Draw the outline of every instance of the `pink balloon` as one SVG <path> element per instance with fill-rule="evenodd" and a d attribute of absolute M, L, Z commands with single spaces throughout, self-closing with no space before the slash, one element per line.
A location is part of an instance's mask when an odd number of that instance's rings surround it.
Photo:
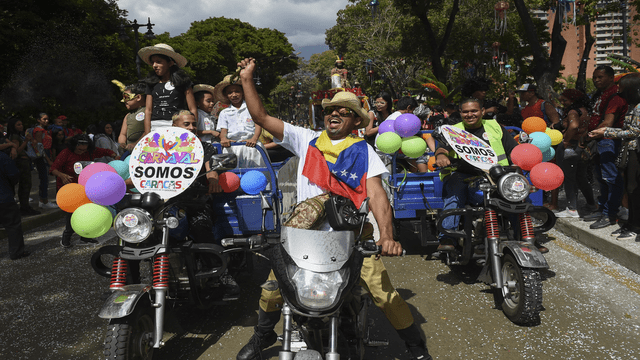
<path fill-rule="evenodd" d="M 535 165 L 532 169 L 530 173 L 530 178 L 533 185 L 538 188 L 546 191 L 550 191 L 555 189 L 562 185 L 564 178 L 564 174 L 560 167 L 555 164 L 546 162 L 542 162 L 542 163 Z"/>
<path fill-rule="evenodd" d="M 86 186 L 87 181 L 95 174 L 103 171 L 107 171 L 112 172 L 117 174 L 117 171 L 111 166 L 107 164 L 98 162 L 89 165 L 81 171 L 77 182 L 81 185 Z"/>
<path fill-rule="evenodd" d="M 525 143 L 516 146 L 512 151 L 510 155 L 512 162 L 524 170 L 529 171 L 535 166 L 539 164 L 543 161 L 543 155 L 539 148 L 533 144 Z"/>

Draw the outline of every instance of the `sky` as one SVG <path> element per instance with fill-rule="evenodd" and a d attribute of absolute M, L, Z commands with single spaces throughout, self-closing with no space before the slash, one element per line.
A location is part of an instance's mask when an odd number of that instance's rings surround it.
<path fill-rule="evenodd" d="M 137 19 L 138 23 L 147 23 L 148 17 L 154 25 L 153 32 L 157 34 L 169 32 L 171 37 L 177 36 L 187 31 L 192 21 L 198 21 L 213 17 L 237 18 L 258 28 L 266 28 L 275 29 L 284 33 L 297 52 L 302 52 L 299 56 L 308 59 L 312 54 L 322 52 L 329 49 L 324 43 L 325 37 L 325 30 L 335 25 L 338 11 L 346 7 L 348 0 L 150 0 L 117 0 L 118 6 L 128 12 L 127 18 L 131 21 Z M 147 30 L 141 29 L 142 33 Z"/>

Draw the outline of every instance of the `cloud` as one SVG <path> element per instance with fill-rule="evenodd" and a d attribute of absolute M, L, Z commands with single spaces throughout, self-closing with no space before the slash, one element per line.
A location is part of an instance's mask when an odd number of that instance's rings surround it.
<path fill-rule="evenodd" d="M 336 24 L 337 12 L 348 4 L 348 0 L 194 0 L 156 0 L 152 1 L 128 0 L 119 0 L 118 5 L 121 9 L 128 10 L 128 19 L 132 21 L 136 19 L 141 23 L 145 23 L 148 16 L 155 25 L 153 29 L 156 34 L 167 32 L 172 36 L 177 36 L 187 31 L 192 21 L 198 21 L 213 17 L 237 18 L 256 27 L 275 29 L 284 33 L 295 48 L 299 47 L 324 45 L 325 31 Z"/>

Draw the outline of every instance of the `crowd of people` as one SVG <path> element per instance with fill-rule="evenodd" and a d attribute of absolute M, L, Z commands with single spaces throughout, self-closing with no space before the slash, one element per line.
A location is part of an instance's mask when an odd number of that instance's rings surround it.
<path fill-rule="evenodd" d="M 512 136 L 507 136 L 503 126 L 519 126 L 523 119 L 536 116 L 544 119 L 548 127 L 562 131 L 565 136 L 556 149 L 556 161 L 564 172 L 567 209 L 558 209 L 557 192 L 550 192 L 547 206 L 557 212 L 558 217 L 582 217 L 594 230 L 617 224 L 619 219 L 628 220 L 612 233 L 620 240 L 638 239 L 640 210 L 638 183 L 640 169 L 637 138 L 640 134 L 640 75 L 626 75 L 616 84 L 614 69 L 599 65 L 592 74 L 597 92 L 590 96 L 572 88 L 560 93 L 557 102 L 542 99 L 535 84 L 524 84 L 499 100 L 486 99 L 492 82 L 486 79 L 468 79 L 461 88 L 462 102 L 430 107 L 409 96 L 400 98 L 394 106 L 391 95 L 383 92 L 374 96 L 372 110 L 367 113 L 356 96 L 349 92 L 340 92 L 322 104 L 325 111 L 324 132 L 294 126 L 267 114 L 256 92 L 252 76 L 256 64 L 250 59 L 242 60 L 240 76 L 229 75 L 216 85 L 194 84 L 183 69 L 188 60 L 164 43 L 140 49 L 139 56 L 153 69 L 144 80 L 124 87 L 121 100 L 129 112 L 122 120 L 90 125 L 83 132 L 61 114 L 51 124 L 47 113 L 36 114 L 29 129 L 19 118 L 10 118 L 4 124 L 0 139 L 0 208 L 16 210 L 3 212 L 0 217 L 9 237 L 10 259 L 18 259 L 29 255 L 24 246 L 20 217 L 39 214 L 30 204 L 32 170 L 38 173 L 38 207 L 44 209 L 57 208 L 48 190 L 49 176 L 55 176 L 57 188 L 78 181 L 72 165 L 78 161 L 110 161 L 127 157 L 144 135 L 164 127 L 179 126 L 195 131 L 204 144 L 220 143 L 224 151 L 238 154 L 240 167 L 262 167 L 265 163 L 254 147 L 263 146 L 274 156 L 283 156 L 281 150 L 301 157 L 298 175 L 298 202 L 334 189 L 335 183 L 322 178 L 323 167 L 308 160 L 308 149 L 315 148 L 324 154 L 334 152 L 346 138 L 352 146 L 360 141 L 351 139 L 351 133 L 363 130 L 366 153 L 358 155 L 368 159 L 367 178 L 359 182 L 366 185 L 354 196 L 355 202 L 363 195 L 371 197 L 371 208 L 380 230 L 383 255 L 400 255 L 402 248 L 392 237 L 391 208 L 380 181 L 385 171 L 384 155 L 375 152 L 376 139 L 381 123 L 407 113 L 414 113 L 422 120 L 422 130 L 432 130 L 446 124 L 459 126 L 490 142 L 499 157 L 500 163 L 509 164 L 510 151 L 518 144 Z M 406 305 L 391 285 L 381 260 L 370 258 L 363 264 L 362 277 L 372 293 L 377 292 L 376 303 L 385 313 L 415 358 L 430 359 L 426 346 Z M 263 292 L 256 333 L 238 355 L 238 359 L 254 359 L 261 350 L 275 342 L 273 328 L 279 319 L 278 302 L 282 300 L 279 294 Z M 455 172 L 442 173 L 445 208 L 460 207 L 473 195 L 464 183 L 465 171 L 462 167 Z M 418 172 L 427 171 L 428 156 L 435 156 L 437 166 L 445 167 L 450 164 L 451 149 L 430 139 L 425 156 L 404 159 Z M 61 240 L 62 247 L 70 247 L 72 231 L 69 218 Z M 206 177 L 211 193 L 220 192 L 218 176 Z M 600 195 L 596 200 L 588 174 L 592 169 L 598 183 Z M 578 189 L 582 192 L 587 204 L 585 210 L 578 212 Z M 439 251 L 451 251 L 451 243 L 442 238 Z M 455 228 L 457 224 L 454 216 L 444 228 Z M 246 146 L 231 146 L 233 142 L 244 142 Z"/>

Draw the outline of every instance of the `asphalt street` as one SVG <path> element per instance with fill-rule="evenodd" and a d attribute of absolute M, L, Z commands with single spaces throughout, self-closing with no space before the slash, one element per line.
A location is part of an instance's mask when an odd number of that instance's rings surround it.
<path fill-rule="evenodd" d="M 452 268 L 428 256 L 429 252 L 416 246 L 417 241 L 409 235 L 400 237 L 409 253 L 404 258 L 384 258 L 394 285 L 409 304 L 428 341 L 430 351 L 435 359 L 638 359 L 640 352 L 640 276 L 558 232 L 552 231 L 546 256 L 551 268 L 543 272 L 543 308 L 540 325 L 529 327 L 514 326 L 495 306 L 492 293 L 487 286 L 474 280 L 477 268 Z M 101 295 L 108 289 L 108 280 L 95 274 L 89 264 L 90 257 L 99 245 L 84 245 L 74 236 L 72 249 L 62 249 L 58 241 L 64 225 L 63 219 L 26 232 L 26 242 L 32 256 L 16 261 L 8 260 L 4 246 L 0 251 L 0 359 L 100 359 L 107 322 L 96 316 L 102 304 Z M 174 309 L 169 315 L 166 326 L 165 346 L 157 353 L 157 359 L 234 359 L 237 352 L 250 337 L 257 320 L 258 284 L 265 275 L 265 269 L 257 266 L 255 274 L 245 274 L 238 278 L 243 290 L 240 300 L 205 311 L 183 307 Z M 401 341 L 379 310 L 374 308 L 370 315 L 376 320 L 372 338 L 390 340 L 389 346 L 367 349 L 366 359 L 408 359 Z M 265 353 L 267 359 L 276 359 L 281 344 L 277 343 Z M 113 234 L 109 233 L 98 240 L 107 244 L 116 242 Z"/>

